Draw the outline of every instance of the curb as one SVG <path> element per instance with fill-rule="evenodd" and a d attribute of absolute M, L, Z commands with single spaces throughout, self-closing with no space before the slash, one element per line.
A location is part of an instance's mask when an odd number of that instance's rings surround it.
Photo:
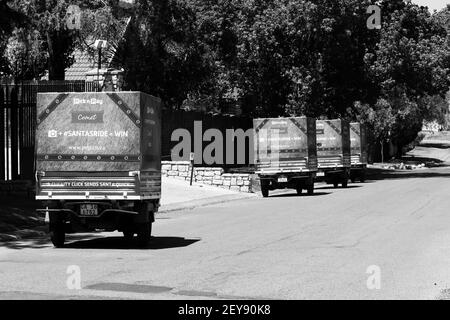
<path fill-rule="evenodd" d="M 172 212 L 186 210 L 191 210 L 199 207 L 203 207 L 211 205 L 246 199 L 253 198 L 257 197 L 257 195 L 253 193 L 248 193 L 244 194 L 239 194 L 225 195 L 195 200 L 183 202 L 169 204 L 161 206 L 156 215 Z"/>

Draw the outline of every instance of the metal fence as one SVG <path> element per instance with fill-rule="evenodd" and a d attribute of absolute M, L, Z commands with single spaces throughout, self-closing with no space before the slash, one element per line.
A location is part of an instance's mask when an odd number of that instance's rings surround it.
<path fill-rule="evenodd" d="M 92 82 L 78 81 L 39 81 L 35 82 L 7 83 L 0 83 L 0 181 L 21 180 L 34 180 L 34 150 L 36 107 L 37 92 L 82 92 L 97 91 L 96 84 Z M 200 112 L 165 109 L 162 116 L 162 148 L 163 160 L 170 160 L 171 149 L 178 143 L 171 141 L 172 132 L 180 127 L 186 129 L 190 132 L 192 139 L 192 149 L 194 145 L 194 139 L 202 139 L 203 134 L 207 129 L 214 128 L 220 130 L 225 138 L 225 129 L 241 129 L 246 130 L 252 127 L 252 120 L 248 118 L 222 115 L 211 115 Z M 194 121 L 202 121 L 203 132 L 201 137 L 194 137 Z M 202 142 L 203 148 L 210 142 Z M 222 149 L 226 151 L 225 141 Z M 246 154 L 246 160 L 250 155 Z M 250 145 L 248 150 L 252 150 Z"/>
<path fill-rule="evenodd" d="M 17 83 L 0 83 L 0 181 L 17 180 L 26 180 L 33 179 L 34 171 L 34 138 L 36 107 L 36 98 L 38 92 L 73 92 L 96 91 L 95 83 L 82 81 L 28 81 Z"/>

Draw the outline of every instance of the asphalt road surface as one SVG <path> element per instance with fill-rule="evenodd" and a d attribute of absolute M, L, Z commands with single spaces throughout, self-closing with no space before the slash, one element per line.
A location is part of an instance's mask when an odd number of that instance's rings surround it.
<path fill-rule="evenodd" d="M 437 169 L 379 177 L 364 184 L 351 184 L 349 189 L 334 189 L 318 184 L 315 196 L 296 196 L 295 191 L 281 191 L 266 199 L 259 197 L 163 215 L 155 222 L 153 242 L 145 249 L 125 245 L 119 233 L 79 235 L 69 236 L 69 243 L 65 249 L 54 249 L 45 239 L 0 245 L 0 299 L 75 299 L 79 298 L 184 299 L 236 298 L 259 299 L 430 299 L 445 298 L 450 282 L 450 168 Z M 76 275 L 80 272 L 81 290 L 76 289 Z"/>

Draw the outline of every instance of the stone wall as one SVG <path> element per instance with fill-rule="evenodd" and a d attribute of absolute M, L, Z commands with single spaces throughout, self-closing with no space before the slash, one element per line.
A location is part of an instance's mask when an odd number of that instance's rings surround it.
<path fill-rule="evenodd" d="M 219 167 L 195 167 L 194 169 L 193 182 L 209 185 L 220 187 L 236 191 L 249 193 L 253 192 L 252 184 L 253 174 L 248 174 L 224 173 L 223 169 Z M 191 173 L 191 165 L 189 161 L 163 161 L 161 170 L 163 176 L 190 181 Z"/>

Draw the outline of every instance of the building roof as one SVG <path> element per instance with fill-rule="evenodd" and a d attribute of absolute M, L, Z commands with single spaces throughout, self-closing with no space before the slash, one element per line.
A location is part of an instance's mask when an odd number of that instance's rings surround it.
<path fill-rule="evenodd" d="M 87 53 L 77 49 L 74 53 L 74 62 L 71 67 L 67 68 L 65 72 L 65 80 L 86 80 L 86 73 L 95 67 L 95 62 L 92 56 Z"/>

